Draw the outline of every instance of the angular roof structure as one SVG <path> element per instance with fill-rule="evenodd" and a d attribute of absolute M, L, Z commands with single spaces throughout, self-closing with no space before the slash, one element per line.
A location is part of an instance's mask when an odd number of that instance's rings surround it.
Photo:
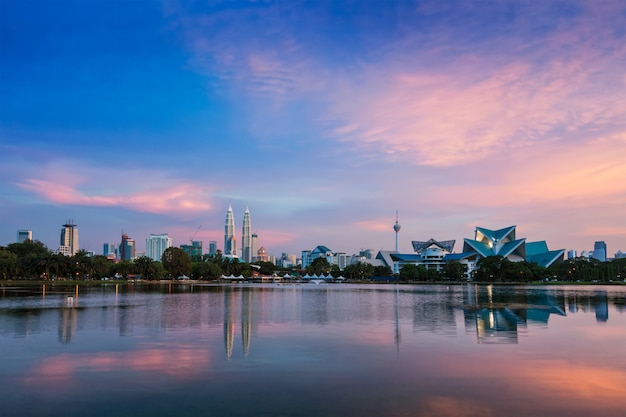
<path fill-rule="evenodd" d="M 519 239 L 516 238 L 516 226 L 510 226 L 505 228 L 497 230 L 492 230 L 480 227 L 477 227 L 475 233 L 475 239 L 464 239 L 464 244 L 463 253 L 474 252 L 482 257 L 495 256 L 502 256 L 512 261 L 524 261 L 533 262 L 544 267 L 548 267 L 558 260 L 562 260 L 564 255 L 565 249 L 550 251 L 545 241 L 530 242 L 526 243 L 525 238 Z M 449 255 L 445 259 L 450 260 L 452 259 Z"/>
<path fill-rule="evenodd" d="M 438 241 L 432 238 L 427 241 L 412 241 L 413 248 L 416 253 L 420 253 L 424 249 L 428 248 L 432 245 L 435 245 L 446 251 L 451 253 L 455 244 L 455 240 Z"/>
<path fill-rule="evenodd" d="M 520 261 L 526 259 L 525 238 L 520 239 L 516 239 L 516 234 L 515 230 L 516 226 L 512 226 L 497 230 L 492 230 L 480 227 L 477 227 L 475 233 L 475 239 L 464 238 L 464 243 L 463 252 L 475 251 L 483 257 L 494 256 L 502 256 L 512 261 Z"/>
<path fill-rule="evenodd" d="M 536 242 L 530 242 L 526 243 L 527 261 L 536 263 L 541 266 L 548 267 L 557 261 L 565 259 L 564 258 L 565 249 L 562 249 L 550 251 L 545 241 L 540 241 Z"/>

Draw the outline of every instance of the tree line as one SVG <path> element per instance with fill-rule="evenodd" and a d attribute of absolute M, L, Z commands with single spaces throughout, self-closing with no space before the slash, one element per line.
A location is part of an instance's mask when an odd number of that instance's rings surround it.
<path fill-rule="evenodd" d="M 125 279 L 136 277 L 149 280 L 174 279 L 185 276 L 202 280 L 215 280 L 224 275 L 250 277 L 256 272 L 262 275 L 271 275 L 276 272 L 332 276 L 336 278 L 341 276 L 353 280 L 369 280 L 375 277 L 392 277 L 393 273 L 389 267 L 361 262 L 346 266 L 342 271 L 336 264 L 331 264 L 324 258 L 317 258 L 303 270 L 299 267 L 286 269 L 278 268 L 272 262 L 245 263 L 236 258 L 224 257 L 221 253 L 190 256 L 180 248 L 167 248 L 159 262 L 145 256 L 116 262 L 101 255 L 90 256 L 82 250 L 71 256 L 53 253 L 42 242 L 27 240 L 20 243 L 12 243 L 0 249 L 0 279 L 100 279 L 110 277 Z M 493 256 L 480 259 L 471 279 L 480 282 L 525 282 L 550 281 L 613 282 L 626 280 L 626 258 L 602 262 L 594 259 L 580 258 L 558 262 L 546 269 L 532 262 L 513 262 L 500 256 Z M 407 264 L 402 266 L 396 278 L 404 282 L 461 282 L 467 280 L 467 267 L 459 262 L 451 261 L 446 263 L 440 271 L 429 269 L 422 265 Z"/>

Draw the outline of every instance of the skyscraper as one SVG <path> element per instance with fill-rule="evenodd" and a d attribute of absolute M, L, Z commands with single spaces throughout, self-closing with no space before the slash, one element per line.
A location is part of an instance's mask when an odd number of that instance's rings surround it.
<path fill-rule="evenodd" d="M 217 242 L 215 241 L 209 241 L 209 251 L 208 253 L 212 255 L 217 253 Z"/>
<path fill-rule="evenodd" d="M 146 256 L 150 258 L 155 261 L 159 261 L 160 263 L 163 254 L 167 248 L 172 247 L 173 243 L 172 239 L 166 234 L 151 234 L 151 236 L 146 239 Z"/>
<path fill-rule="evenodd" d="M 119 248 L 120 254 L 120 260 L 130 260 L 134 259 L 135 255 L 135 243 L 134 239 L 130 238 L 127 234 L 123 233 L 121 243 Z"/>
<path fill-rule="evenodd" d="M 251 227 L 250 212 L 247 206 L 244 215 L 242 233 L 242 255 L 243 261 L 248 263 L 252 262 L 253 253 L 252 252 L 252 236 Z"/>
<path fill-rule="evenodd" d="M 103 254 L 104 256 L 115 255 L 115 257 L 117 257 L 118 251 L 117 245 L 114 243 L 104 243 L 103 246 Z"/>
<path fill-rule="evenodd" d="M 237 256 L 237 248 L 235 235 L 234 218 L 233 211 L 231 205 L 229 205 L 225 222 L 224 248 L 224 255 Z"/>
<path fill-rule="evenodd" d="M 27 240 L 33 240 L 32 235 L 32 231 L 30 230 L 21 229 L 17 231 L 17 243 L 21 243 Z"/>
<path fill-rule="evenodd" d="M 607 259 L 607 246 L 605 242 L 606 241 L 596 241 L 594 244 L 594 250 L 592 256 L 594 258 L 604 263 Z"/>
<path fill-rule="evenodd" d="M 257 257 L 258 237 L 259 236 L 255 233 L 254 232 L 251 236 L 251 249 L 252 262 L 255 262 Z"/>
<path fill-rule="evenodd" d="M 77 225 L 73 224 L 73 222 L 70 218 L 63 226 L 63 228 L 61 231 L 59 252 L 67 256 L 72 256 L 76 254 L 79 249 L 78 230 Z"/>

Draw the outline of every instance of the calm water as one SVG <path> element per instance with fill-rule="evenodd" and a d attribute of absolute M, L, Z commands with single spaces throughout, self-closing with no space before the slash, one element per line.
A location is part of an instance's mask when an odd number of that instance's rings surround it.
<path fill-rule="evenodd" d="M 626 287 L 548 287 L 343 285 L 266 285 L 230 286 L 188 285 L 79 287 L 0 287 L 1 416 L 368 416 L 626 416 Z"/>

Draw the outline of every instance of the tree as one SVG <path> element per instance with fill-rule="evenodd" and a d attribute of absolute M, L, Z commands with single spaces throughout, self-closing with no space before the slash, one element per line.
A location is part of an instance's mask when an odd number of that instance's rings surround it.
<path fill-rule="evenodd" d="M 260 270 L 259 268 L 259 273 L 263 275 L 271 275 L 275 272 L 276 266 L 271 262 L 261 261 L 263 262 L 259 262 Z"/>
<path fill-rule="evenodd" d="M 174 247 L 168 247 L 162 255 L 162 262 L 163 266 L 173 280 L 174 279 L 183 275 L 191 275 L 191 260 L 188 255 L 182 249 Z"/>
<path fill-rule="evenodd" d="M 143 279 L 149 280 L 153 278 L 156 269 L 155 266 L 156 262 L 151 258 L 147 256 L 142 256 L 137 258 L 133 262 L 135 267 L 135 271 L 141 275 Z"/>
<path fill-rule="evenodd" d="M 403 264 L 400 269 L 400 276 L 401 280 L 405 281 L 409 281 L 424 280 L 428 277 L 428 271 L 423 265 L 407 264 Z"/>
<path fill-rule="evenodd" d="M 443 270 L 443 274 L 444 278 L 449 279 L 456 281 L 461 280 L 465 280 L 466 276 L 465 275 L 467 271 L 467 266 L 457 261 L 449 261 L 444 264 Z"/>
<path fill-rule="evenodd" d="M 111 262 L 106 256 L 101 255 L 97 255 L 92 258 L 90 274 L 93 278 L 99 279 L 107 276 L 109 271 L 109 266 Z"/>
<path fill-rule="evenodd" d="M 132 273 L 134 267 L 133 263 L 129 260 L 123 260 L 113 266 L 112 268 L 111 275 L 121 275 L 123 279 L 127 279 L 129 274 Z"/>
<path fill-rule="evenodd" d="M 25 240 L 24 242 L 16 243 L 12 243 L 6 246 L 6 250 L 16 254 L 20 258 L 25 257 L 30 254 L 34 255 L 38 257 L 42 257 L 49 252 L 46 246 L 41 242 L 37 240 Z"/>
<path fill-rule="evenodd" d="M 15 273 L 17 265 L 18 258 L 16 254 L 10 251 L 4 249 L 0 249 L 0 277 L 5 280 L 13 277 Z"/>
<path fill-rule="evenodd" d="M 315 274 L 316 275 L 327 274 L 330 272 L 331 266 L 329 262 L 324 258 L 320 257 L 313 260 L 310 265 L 306 266 L 306 272 L 311 275 Z"/>
<path fill-rule="evenodd" d="M 70 258 L 70 264 L 74 270 L 74 274 L 76 279 L 84 279 L 90 276 L 91 271 L 92 267 L 92 258 L 87 255 L 86 251 L 80 249 L 75 255 Z"/>
<path fill-rule="evenodd" d="M 365 279 L 370 279 L 374 273 L 374 266 L 368 263 L 359 262 L 354 264 L 349 265 L 344 268 L 344 273 L 347 278 L 360 280 Z"/>

